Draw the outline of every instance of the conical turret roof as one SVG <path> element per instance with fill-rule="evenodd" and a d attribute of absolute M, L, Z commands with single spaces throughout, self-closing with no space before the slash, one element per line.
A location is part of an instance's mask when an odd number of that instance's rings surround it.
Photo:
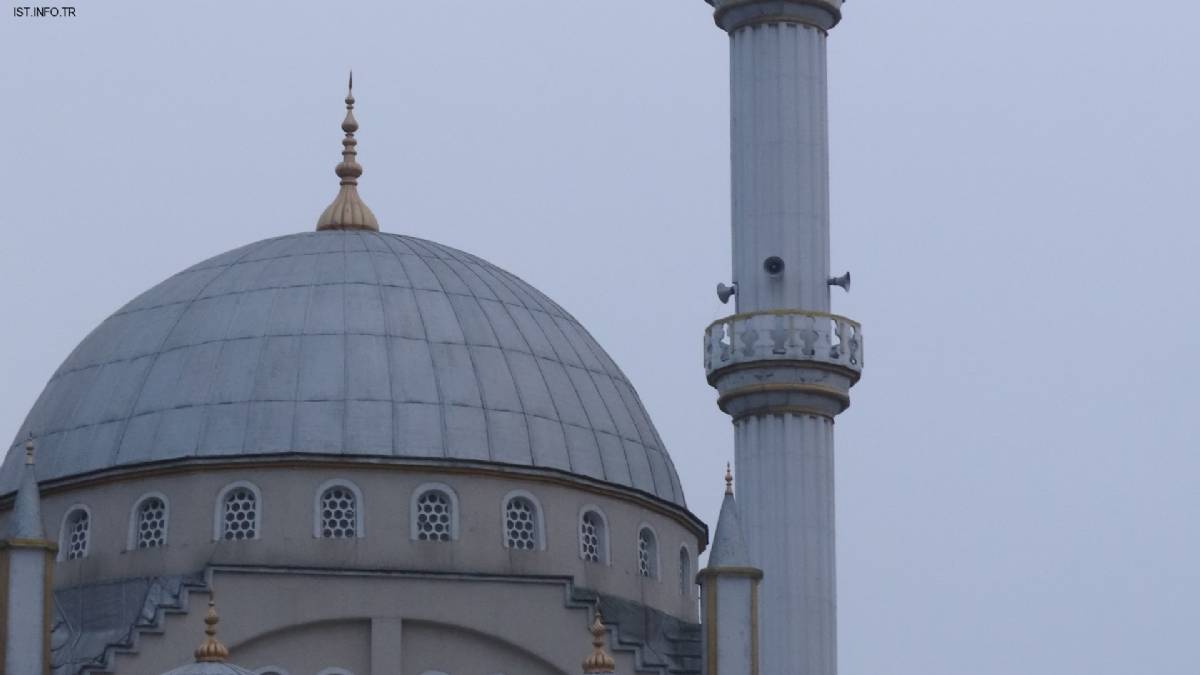
<path fill-rule="evenodd" d="M 19 486 L 14 504 L 12 519 L 10 523 L 8 535 L 10 539 L 40 540 L 44 538 L 44 531 L 40 511 L 40 495 L 36 477 L 33 439 L 31 438 L 25 443 L 25 461 L 22 467 Z"/>

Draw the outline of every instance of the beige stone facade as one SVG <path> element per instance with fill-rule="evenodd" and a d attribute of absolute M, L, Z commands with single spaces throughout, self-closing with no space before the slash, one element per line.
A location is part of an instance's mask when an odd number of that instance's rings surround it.
<path fill-rule="evenodd" d="M 154 467 L 45 489 L 41 504 L 45 531 L 64 545 L 55 564 L 55 588 L 68 589 L 115 583 L 128 578 L 200 575 L 221 599 L 222 637 L 237 664 L 254 669 L 276 667 L 284 675 L 315 675 L 330 667 L 358 675 L 390 673 L 574 673 L 592 614 L 580 594 L 594 593 L 691 624 L 698 622 L 693 562 L 707 540 L 704 528 L 687 510 L 643 494 L 561 475 L 483 467 L 282 458 L 270 460 Z M 181 664 L 194 646 L 205 590 L 196 588 L 183 613 L 165 613 L 159 626 L 138 636 L 135 649 L 112 655 L 115 673 L 158 673 Z M 505 504 L 513 496 L 529 500 L 537 509 L 539 548 L 526 551 L 507 546 Z M 355 498 L 355 536 L 327 538 L 321 528 L 323 490 L 342 487 Z M 427 489 L 449 496 L 450 541 L 422 540 L 414 509 Z M 226 539 L 226 500 L 235 489 L 252 496 L 252 537 Z M 148 499 L 161 501 L 166 525 L 161 545 L 139 548 L 140 507 Z M 588 513 L 602 516 L 601 561 L 588 561 L 581 545 L 581 521 Z M 88 513 L 86 555 L 68 560 L 77 512 Z M 652 532 L 652 564 L 646 566 L 641 531 Z M 615 654 L 632 668 L 637 652 L 628 648 Z"/>

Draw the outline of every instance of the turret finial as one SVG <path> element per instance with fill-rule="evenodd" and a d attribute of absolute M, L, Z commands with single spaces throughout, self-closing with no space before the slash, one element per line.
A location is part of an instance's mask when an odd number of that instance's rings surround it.
<path fill-rule="evenodd" d="M 26 456 L 25 459 L 25 464 L 31 466 L 35 464 L 35 446 L 33 433 L 29 432 L 27 440 L 24 446 Z"/>
<path fill-rule="evenodd" d="M 725 495 L 733 496 L 733 476 L 730 463 L 727 464 L 725 475 Z"/>
<path fill-rule="evenodd" d="M 603 617 L 598 606 L 590 630 L 593 636 L 593 652 L 583 660 L 583 674 L 610 674 L 615 672 L 615 662 L 605 649 L 605 640 L 606 630 L 603 623 Z"/>
<path fill-rule="evenodd" d="M 207 614 L 204 620 L 206 626 L 205 630 L 206 638 L 194 652 L 196 662 L 225 662 L 229 655 L 228 649 L 218 640 L 216 636 L 219 619 L 215 605 L 215 595 L 210 591 Z"/>
<path fill-rule="evenodd" d="M 357 191 L 358 178 L 363 174 L 363 168 L 357 161 L 356 141 L 355 134 L 359 127 L 353 113 L 355 99 L 352 92 L 353 86 L 353 75 L 351 70 L 349 77 L 348 92 L 345 100 L 347 112 L 341 126 L 344 132 L 342 160 L 335 169 L 335 173 L 340 179 L 340 189 L 335 199 L 320 216 L 316 230 L 340 230 L 353 229 L 378 231 L 379 227 L 375 216 L 362 200 Z"/>

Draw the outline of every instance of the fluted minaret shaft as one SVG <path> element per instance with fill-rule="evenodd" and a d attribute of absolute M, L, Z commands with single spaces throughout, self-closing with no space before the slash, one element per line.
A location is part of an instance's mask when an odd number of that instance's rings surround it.
<path fill-rule="evenodd" d="M 826 57 L 827 32 L 840 20 L 841 0 L 712 0 L 717 23 L 730 37 L 732 240 L 732 279 L 736 284 L 737 313 L 713 324 L 705 337 L 707 380 L 719 390 L 719 406 L 734 419 L 739 514 L 750 560 L 763 574 L 757 619 L 759 672 L 774 675 L 837 675 L 833 419 L 849 405 L 849 390 L 862 372 L 862 336 L 857 322 L 830 314 L 829 157 Z"/>
<path fill-rule="evenodd" d="M 730 34 L 733 278 L 737 283 L 736 301 L 739 312 L 792 308 L 829 311 L 829 195 L 825 31 L 808 25 L 780 22 L 752 24 Z M 783 271 L 772 275 L 763 266 L 772 256 L 782 260 Z"/>

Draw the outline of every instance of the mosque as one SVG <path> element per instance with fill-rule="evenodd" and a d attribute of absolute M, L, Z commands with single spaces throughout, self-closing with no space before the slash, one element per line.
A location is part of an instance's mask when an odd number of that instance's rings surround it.
<path fill-rule="evenodd" d="M 826 39 L 841 17 L 842 0 L 710 0 L 717 25 L 731 38 L 732 273 L 716 291 L 735 310 L 703 331 L 703 365 L 734 428 L 733 468 L 710 544 L 708 526 L 689 511 L 674 463 L 634 387 L 610 356 L 564 308 L 516 276 L 470 253 L 384 230 L 358 192 L 353 83 L 347 98 L 339 192 L 312 229 L 248 244 L 183 270 L 130 301 L 91 331 L 52 375 L 11 444 L 0 472 L 0 656 L 6 675 L 398 675 L 570 675 L 584 673 L 679 675 L 835 675 L 837 646 L 834 547 L 833 426 L 863 368 L 860 324 L 829 312 L 833 286 L 849 289 L 849 275 L 830 271 Z"/>

